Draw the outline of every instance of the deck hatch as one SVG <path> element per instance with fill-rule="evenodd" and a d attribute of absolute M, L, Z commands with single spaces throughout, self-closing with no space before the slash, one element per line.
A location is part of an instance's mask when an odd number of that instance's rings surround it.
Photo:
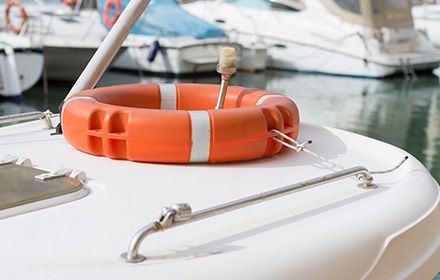
<path fill-rule="evenodd" d="M 65 177 L 61 177 L 44 181 L 35 179 L 36 176 L 48 172 L 37 168 L 23 166 L 15 164 L 6 164 L 0 166 L 0 219 L 37 210 L 68 202 L 81 198 L 88 194 L 88 190 L 81 181 L 75 178 Z"/>

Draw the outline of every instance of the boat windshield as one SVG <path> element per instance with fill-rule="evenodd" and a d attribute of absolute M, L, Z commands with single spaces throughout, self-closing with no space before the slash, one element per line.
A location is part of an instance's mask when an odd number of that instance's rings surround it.
<path fill-rule="evenodd" d="M 328 10 L 342 19 L 357 24 L 374 27 L 387 27 L 391 28 L 408 27 L 413 26 L 411 11 L 411 0 L 320 0 Z"/>
<path fill-rule="evenodd" d="M 360 5 L 359 0 L 335 0 L 334 2 L 342 9 L 346 11 L 353 12 L 351 13 L 361 14 Z"/>

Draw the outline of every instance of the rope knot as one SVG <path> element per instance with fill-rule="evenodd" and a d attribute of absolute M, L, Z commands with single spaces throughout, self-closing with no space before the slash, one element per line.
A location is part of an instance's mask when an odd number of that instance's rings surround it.
<path fill-rule="evenodd" d="M 305 145 L 303 144 L 300 144 L 296 145 L 296 151 L 299 152 L 303 152 L 305 147 Z"/>
<path fill-rule="evenodd" d="M 305 142 L 301 144 L 300 144 L 297 142 L 296 141 L 294 142 L 295 146 L 295 150 L 298 152 L 304 152 L 306 149 L 306 144 L 311 144 L 312 142 L 313 141 L 309 140 Z"/>

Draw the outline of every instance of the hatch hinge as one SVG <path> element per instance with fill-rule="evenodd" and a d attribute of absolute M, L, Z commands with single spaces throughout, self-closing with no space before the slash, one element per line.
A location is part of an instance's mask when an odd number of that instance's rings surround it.
<path fill-rule="evenodd" d="M 41 181 L 45 181 L 62 177 L 69 177 L 77 179 L 83 182 L 86 178 L 86 176 L 85 172 L 79 170 L 75 170 L 68 168 L 64 167 L 60 167 L 58 170 L 40 174 L 35 176 L 35 179 Z"/>
<path fill-rule="evenodd" d="M 3 157 L 4 158 L 0 160 L 0 165 L 12 164 L 23 165 L 21 166 L 31 167 L 32 164 L 30 159 L 13 155 L 7 154 L 7 155 Z"/>

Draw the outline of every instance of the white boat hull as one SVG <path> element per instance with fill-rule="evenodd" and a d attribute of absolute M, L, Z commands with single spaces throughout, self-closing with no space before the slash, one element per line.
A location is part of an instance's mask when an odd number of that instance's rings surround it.
<path fill-rule="evenodd" d="M 39 50 L 35 50 L 25 51 L 23 52 L 15 52 L 16 59 L 17 63 L 20 80 L 21 87 L 23 91 L 30 89 L 41 77 L 44 65 L 44 54 Z"/>
<path fill-rule="evenodd" d="M 388 174 L 373 175 L 377 189 L 365 190 L 355 186 L 360 182 L 353 178 L 344 179 L 239 210 L 182 226 L 146 238 L 139 251 L 148 259 L 140 264 L 126 263 L 118 256 L 127 249 L 130 238 L 141 227 L 155 220 L 162 206 L 168 206 L 176 202 L 186 202 L 198 210 L 334 172 L 334 168 L 308 155 L 287 151 L 272 157 L 253 161 L 223 164 L 151 164 L 116 160 L 84 154 L 69 146 L 62 135 L 50 136 L 51 131 L 42 130 L 43 122 L 35 122 L 0 129 L 0 154 L 15 154 L 33 159 L 34 167 L 53 170 L 61 165 L 87 172 L 87 186 L 91 192 L 88 196 L 76 201 L 0 220 L 0 236 L 2 250 L 9 253 L 0 255 L 0 268 L 3 274 L 18 279 L 118 279 L 122 278 L 183 279 L 380 279 L 432 279 L 439 270 L 440 257 L 439 186 L 422 165 L 412 157 L 397 170 Z M 302 124 L 299 137 L 300 142 L 313 139 L 309 149 L 347 167 L 363 165 L 370 169 L 388 169 L 408 154 L 398 148 L 364 137 L 335 129 Z"/>
<path fill-rule="evenodd" d="M 251 72 L 262 71 L 266 68 L 267 51 L 265 47 L 261 46 L 253 46 L 245 47 L 241 45 L 230 43 L 226 38 L 198 39 L 185 37 L 173 38 L 162 38 L 158 39 L 160 47 L 156 52 L 152 61 L 147 58 L 150 56 L 150 47 L 157 38 L 151 36 L 135 35 L 129 35 L 124 44 L 128 49 L 112 64 L 112 68 L 136 71 L 143 71 L 155 73 L 179 75 L 208 72 L 213 72 L 218 62 L 218 52 L 220 47 L 225 46 L 233 46 L 236 48 L 237 60 L 237 69 Z"/>
<path fill-rule="evenodd" d="M 5 50 L 0 48 L 0 95 L 8 97 L 16 96 L 20 96 L 22 92 L 26 91 L 36 84 L 42 76 L 44 63 L 44 56 L 41 49 L 31 48 L 27 46 L 23 47 L 15 47 L 11 46 L 11 54 L 6 55 Z M 0 47 L 2 45 L 0 41 Z"/>
<path fill-rule="evenodd" d="M 440 27 L 440 4 L 426 4 L 424 5 L 420 5 L 412 7 L 412 12 L 414 19 L 414 24 L 416 28 L 420 30 L 425 34 L 426 34 L 430 41 L 438 48 L 440 47 L 440 35 L 438 31 Z"/>
<path fill-rule="evenodd" d="M 297 71 L 311 73 L 319 73 L 346 76 L 378 78 L 406 72 L 419 70 L 419 71 L 435 69 L 440 63 L 440 59 L 432 61 L 430 57 L 408 54 L 403 60 L 410 61 L 412 65 L 402 64 L 399 58 L 379 57 L 370 59 L 331 50 L 322 49 L 316 46 L 306 46 L 299 44 L 282 42 L 283 47 L 279 47 L 282 41 L 276 40 L 267 40 L 272 47 L 268 48 L 268 60 L 267 67 L 274 69 Z"/>

